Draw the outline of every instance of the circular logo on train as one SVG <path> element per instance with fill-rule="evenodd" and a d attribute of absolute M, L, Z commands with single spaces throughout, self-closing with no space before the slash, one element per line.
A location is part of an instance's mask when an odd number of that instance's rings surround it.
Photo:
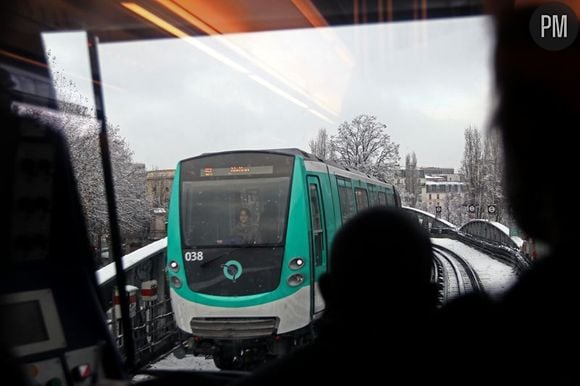
<path fill-rule="evenodd" d="M 230 280 L 234 282 L 242 275 L 242 270 L 243 272 L 242 266 L 238 261 L 234 260 L 230 260 L 223 265 L 223 272 L 225 277 Z"/>

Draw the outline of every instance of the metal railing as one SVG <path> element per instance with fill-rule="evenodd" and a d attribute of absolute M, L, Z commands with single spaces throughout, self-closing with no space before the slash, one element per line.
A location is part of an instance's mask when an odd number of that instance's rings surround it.
<path fill-rule="evenodd" d="M 127 286 L 129 305 L 129 314 L 134 347 L 136 369 L 146 365 L 174 348 L 180 342 L 180 332 L 176 325 L 169 295 L 169 290 L 167 281 L 165 257 L 166 243 L 160 240 L 123 257 Z M 113 276 L 112 267 L 107 266 L 100 269 L 97 274 L 100 284 L 101 297 L 103 301 L 103 307 L 106 311 L 109 329 L 123 356 L 126 351 L 124 346 L 126 341 L 121 326 L 122 321 L 117 292 Z"/>

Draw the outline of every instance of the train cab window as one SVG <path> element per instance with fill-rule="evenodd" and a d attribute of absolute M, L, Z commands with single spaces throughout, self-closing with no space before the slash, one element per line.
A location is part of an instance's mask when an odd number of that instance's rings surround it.
<path fill-rule="evenodd" d="M 369 202 L 367 190 L 362 188 L 355 188 L 355 193 L 357 209 L 359 211 L 363 210 L 369 207 Z"/>
<path fill-rule="evenodd" d="M 352 188 L 352 184 L 350 180 L 342 178 L 337 177 L 338 190 L 342 221 L 343 223 L 356 214 L 355 199 L 354 194 Z"/>
<path fill-rule="evenodd" d="M 180 178 L 182 234 L 184 246 L 190 247 L 251 244 L 253 245 L 278 244 L 282 242 L 285 228 L 292 167 L 292 157 L 272 154 L 247 153 L 243 154 L 228 154 L 195 158 L 181 162 Z"/>

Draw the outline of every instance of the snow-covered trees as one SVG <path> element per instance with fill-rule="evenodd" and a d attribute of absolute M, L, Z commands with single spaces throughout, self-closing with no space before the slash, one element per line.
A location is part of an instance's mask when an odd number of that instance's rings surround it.
<path fill-rule="evenodd" d="M 394 184 L 399 193 L 403 205 L 423 210 L 427 210 L 427 208 L 422 201 L 421 174 L 417 166 L 417 159 L 416 154 L 413 152 L 405 155 L 405 169 L 397 171 L 397 177 Z"/>
<path fill-rule="evenodd" d="M 483 190 L 482 183 L 482 148 L 480 132 L 475 128 L 470 126 L 464 130 L 464 152 L 462 164 L 462 171 L 466 179 L 468 186 L 468 192 L 467 199 L 469 205 L 477 205 L 480 209 L 480 206 L 475 203 L 481 203 Z M 480 217 L 479 211 L 475 216 Z"/>
<path fill-rule="evenodd" d="M 72 159 L 91 239 L 95 241 L 95 246 L 99 246 L 101 238 L 109 234 L 109 226 L 99 145 L 99 129 L 95 122 L 82 124 L 83 118 L 73 118 L 68 123 L 62 126 L 68 140 Z M 120 231 L 124 240 L 145 238 L 150 215 L 149 208 L 145 198 L 145 188 L 146 172 L 144 164 L 136 164 L 132 162 L 132 152 L 117 127 L 108 127 L 108 135 L 116 197 Z"/>
<path fill-rule="evenodd" d="M 331 136 L 329 141 L 325 130 L 321 128 L 316 139 L 310 142 L 311 151 L 320 156 L 322 149 L 329 149 L 327 156 L 321 158 L 332 159 L 346 167 L 353 168 L 387 182 L 394 182 L 394 178 L 399 162 L 399 145 L 392 142 L 389 135 L 384 132 L 386 125 L 377 121 L 376 117 L 364 114 L 356 117 L 350 122 L 344 122 L 339 126 L 337 135 Z"/>
<path fill-rule="evenodd" d="M 91 116 L 86 114 L 87 110 L 81 107 L 68 104 L 61 108 L 65 111 L 57 112 L 25 106 L 19 107 L 19 113 L 36 118 L 62 131 L 67 141 L 72 162 L 90 239 L 98 255 L 104 247 L 101 243 L 103 239 L 108 239 L 109 226 L 99 143 L 99 123 Z M 145 186 L 146 174 L 145 165 L 133 163 L 131 151 L 126 141 L 120 134 L 117 127 L 108 127 L 108 135 L 113 171 L 120 231 L 124 242 L 145 239 L 150 217 L 150 210 L 145 198 Z"/>
<path fill-rule="evenodd" d="M 405 162 L 405 196 L 407 196 L 407 205 L 413 207 L 417 206 L 418 197 L 421 193 L 420 184 L 417 167 L 417 160 L 415 152 L 406 155 Z"/>
<path fill-rule="evenodd" d="M 99 142 L 100 123 L 95 119 L 93 110 L 86 107 L 88 101 L 79 94 L 74 83 L 58 71 L 53 73 L 53 80 L 59 96 L 59 111 L 23 105 L 18 108 L 20 114 L 33 117 L 61 130 L 67 141 L 90 239 L 99 257 L 104 246 L 101 241 L 108 240 L 109 230 L 108 212 L 105 195 L 101 156 Z M 150 217 L 150 210 L 145 197 L 145 188 L 146 174 L 145 165 L 133 163 L 133 154 L 125 138 L 120 135 L 119 128 L 108 125 L 108 136 L 114 180 L 120 231 L 123 242 L 141 241 L 145 239 Z"/>
<path fill-rule="evenodd" d="M 496 212 L 491 217 L 500 222 L 504 221 L 504 217 L 507 213 L 506 203 L 505 202 L 503 181 L 504 177 L 504 163 L 502 150 L 501 139 L 497 131 L 490 131 L 485 138 L 483 153 L 483 178 L 483 196 L 488 204 L 494 204 L 496 208 Z"/>
<path fill-rule="evenodd" d="M 318 132 L 316 138 L 309 141 L 309 147 L 311 152 L 318 157 L 322 159 L 332 159 L 331 150 L 331 141 L 326 129 L 322 128 Z"/>
<path fill-rule="evenodd" d="M 501 222 L 506 212 L 506 205 L 503 193 L 503 157 L 501 151 L 501 146 L 500 139 L 497 133 L 493 131 L 488 132 L 483 139 L 479 131 L 475 127 L 470 127 L 465 130 L 464 134 L 465 138 L 464 153 L 462 165 L 462 171 L 465 175 L 468 186 L 467 204 L 476 206 L 476 218 L 489 218 Z M 490 216 L 487 212 L 488 205 L 494 204 L 497 212 Z"/>
<path fill-rule="evenodd" d="M 464 195 L 461 193 L 457 193 L 447 193 L 444 198 L 442 203 L 442 210 L 441 217 L 450 222 L 454 224 L 459 226 L 463 224 L 467 221 L 467 217 L 466 208 L 464 205 Z"/>
<path fill-rule="evenodd" d="M 392 142 L 390 136 L 384 132 L 386 125 L 377 121 L 376 117 L 369 115 L 363 114 L 356 117 L 350 122 L 343 122 L 338 128 L 338 134 L 332 137 L 332 149 L 337 161 L 345 166 L 354 168 L 364 173 L 374 176 L 379 179 L 389 182 L 394 182 L 395 173 L 399 165 L 399 145 Z"/>

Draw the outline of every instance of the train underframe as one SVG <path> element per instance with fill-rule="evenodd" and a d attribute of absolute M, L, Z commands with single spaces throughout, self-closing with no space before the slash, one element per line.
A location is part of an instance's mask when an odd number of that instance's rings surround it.
<path fill-rule="evenodd" d="M 284 334 L 252 338 L 218 339 L 192 335 L 192 341 L 191 348 L 193 355 L 209 357 L 213 358 L 215 366 L 223 370 L 251 370 L 272 359 L 282 356 L 303 345 L 311 341 L 315 334 L 314 328 L 310 325 L 301 329 Z"/>

